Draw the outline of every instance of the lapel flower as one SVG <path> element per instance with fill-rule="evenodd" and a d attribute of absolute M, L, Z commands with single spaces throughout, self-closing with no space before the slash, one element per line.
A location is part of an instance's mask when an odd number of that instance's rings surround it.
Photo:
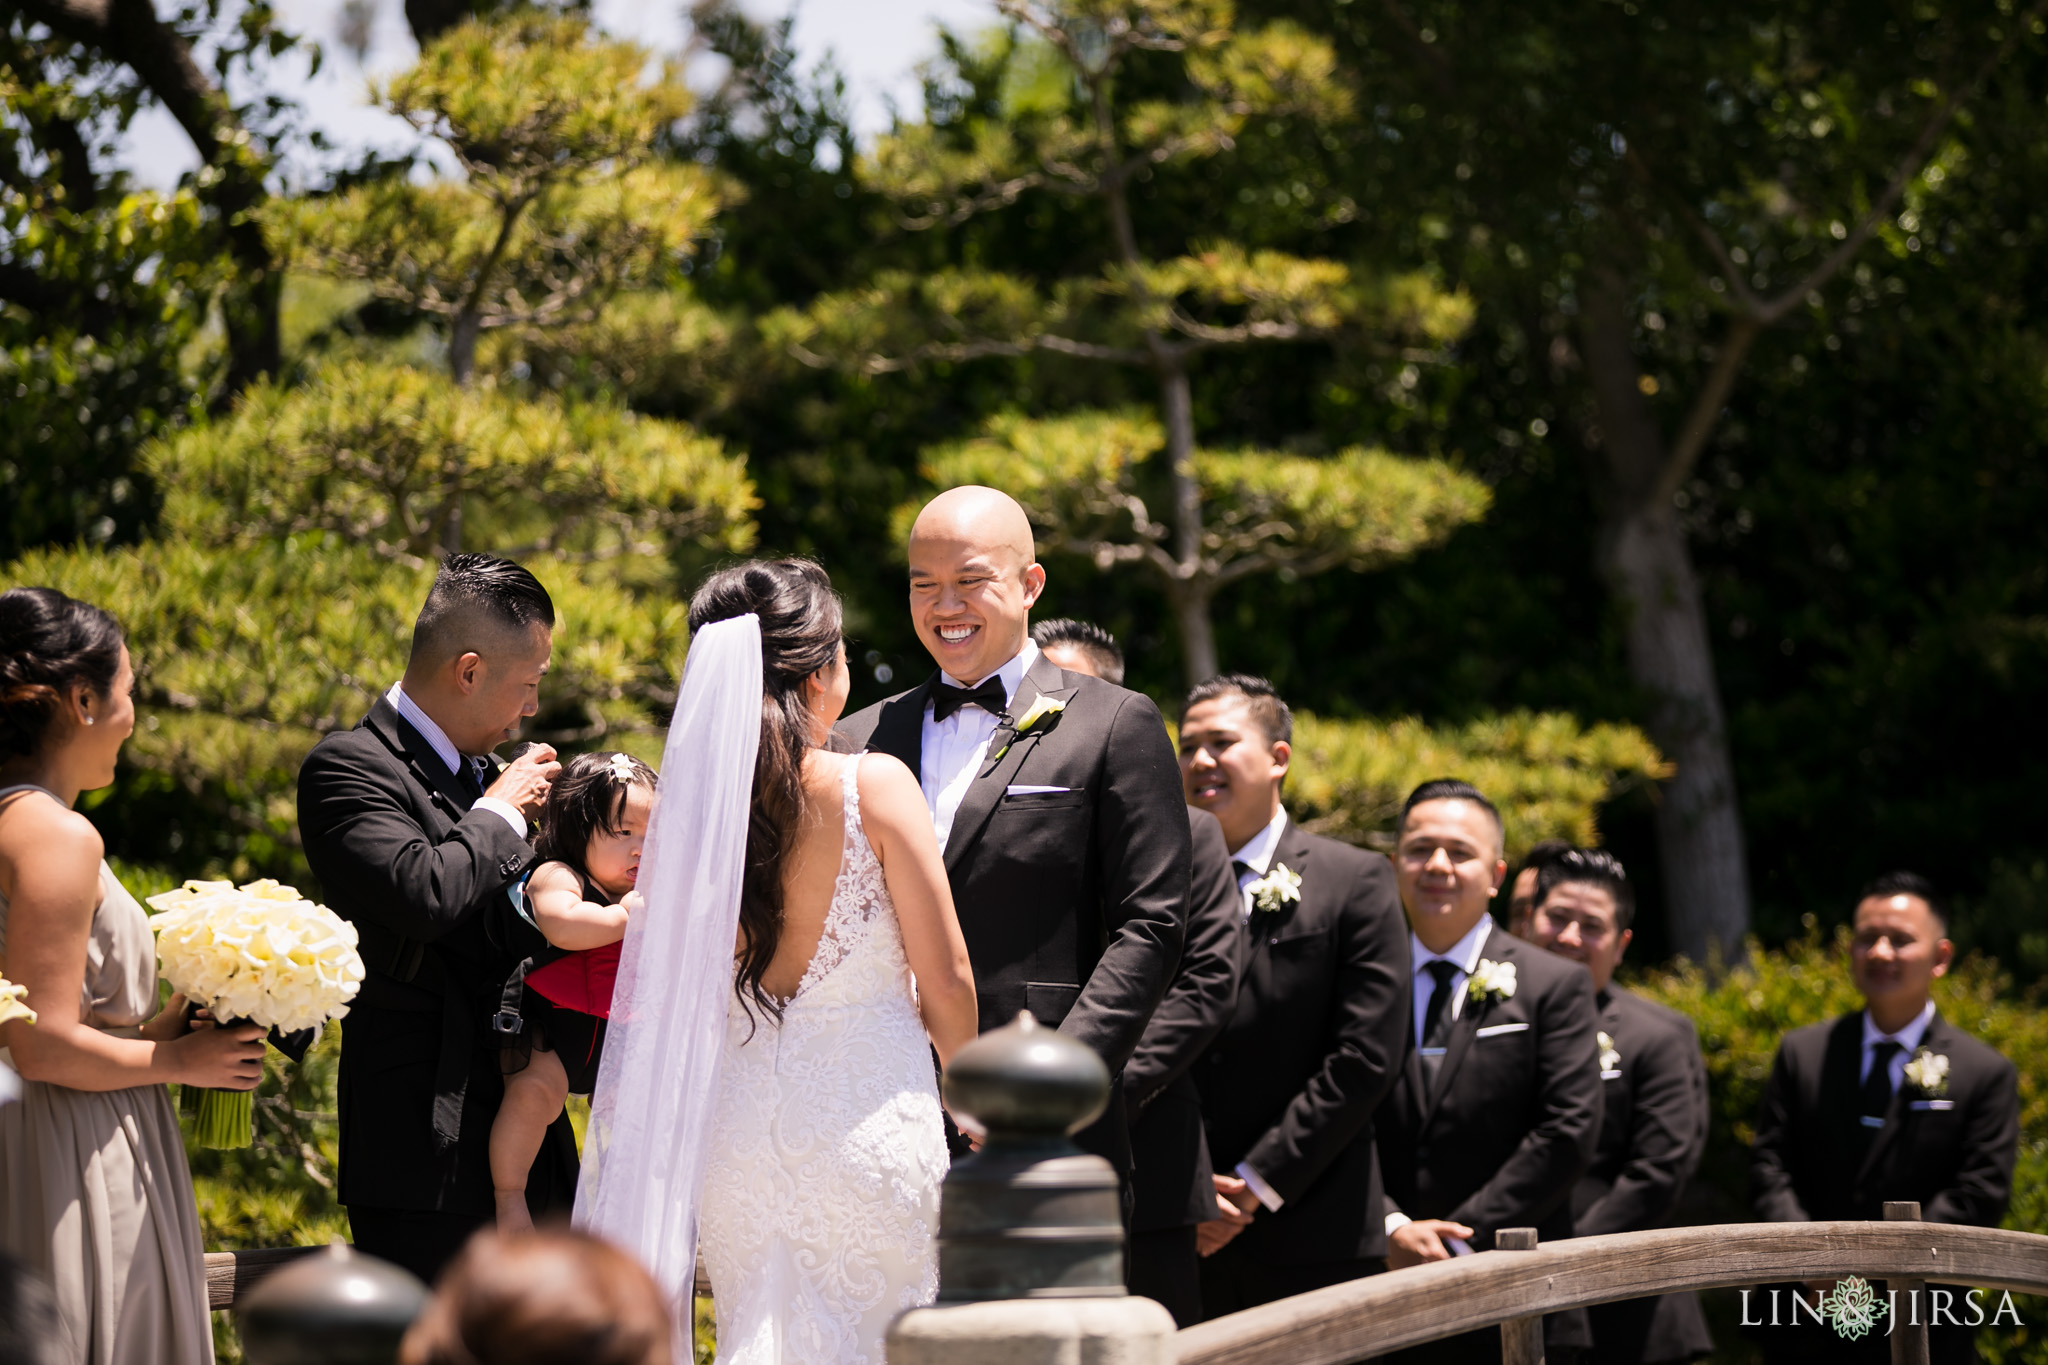
<path fill-rule="evenodd" d="M 1005 725 L 1010 735 L 989 762 L 999 761 L 1008 751 L 1017 738 L 1032 733 L 1043 726 L 1045 722 L 1063 712 L 1067 704 L 1064 700 L 1040 694 L 1020 718 Z"/>
<path fill-rule="evenodd" d="M 1904 1076 L 1920 1096 L 1927 1098 L 1937 1098 L 1946 1094 L 1948 1086 L 1949 1059 L 1945 1055 L 1933 1053 L 1923 1047 L 1904 1069 Z"/>
<path fill-rule="evenodd" d="M 1300 901 L 1301 875 L 1282 864 L 1275 864 L 1265 876 L 1249 884 L 1247 888 L 1251 895 L 1253 910 L 1265 912 L 1278 912 Z"/>
<path fill-rule="evenodd" d="M 1501 963 L 1482 958 L 1468 978 L 1467 987 L 1469 998 L 1476 1003 L 1483 1003 L 1489 1000 L 1506 1000 L 1512 998 L 1516 989 L 1516 968 L 1512 962 Z"/>
<path fill-rule="evenodd" d="M 1604 1072 L 1618 1069 L 1621 1058 L 1611 1035 L 1604 1031 L 1600 1031 L 1595 1035 L 1600 1050 L 1599 1059 L 1600 1069 Z"/>
<path fill-rule="evenodd" d="M 19 1018 L 32 1025 L 37 1022 L 37 1014 L 25 1005 L 26 988 L 0 978 L 0 1024 Z"/>

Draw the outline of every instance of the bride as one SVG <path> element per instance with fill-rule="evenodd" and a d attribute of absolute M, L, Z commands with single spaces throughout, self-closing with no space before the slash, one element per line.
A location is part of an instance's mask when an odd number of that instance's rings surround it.
<path fill-rule="evenodd" d="M 823 748 L 850 689 L 838 601 L 823 570 L 806 560 L 750 561 L 712 576 L 691 603 L 692 650 L 670 735 L 639 888 L 646 899 L 628 931 L 592 1115 L 576 1221 L 638 1253 L 665 1286 L 677 1316 L 678 1360 L 689 1357 L 691 1250 L 699 1238 L 713 1291 L 720 1365 L 881 1364 L 883 1330 L 897 1313 L 935 1298 L 938 1191 L 948 1163 L 930 1049 L 945 1062 L 977 1033 L 972 972 L 917 776 L 891 756 L 839 756 Z"/>

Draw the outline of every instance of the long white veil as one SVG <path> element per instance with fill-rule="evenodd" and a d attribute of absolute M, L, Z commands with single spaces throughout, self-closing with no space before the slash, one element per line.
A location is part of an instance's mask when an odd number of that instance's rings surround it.
<path fill-rule="evenodd" d="M 761 723 L 763 671 L 758 617 L 746 615 L 710 624 L 693 637 L 665 752 L 637 886 L 646 904 L 631 919 L 623 942 L 605 1047 L 593 1097 L 573 1224 L 632 1253 L 651 1271 L 671 1306 L 682 1361 L 688 1361 L 699 1197 L 735 966 L 734 957 L 752 787 Z"/>

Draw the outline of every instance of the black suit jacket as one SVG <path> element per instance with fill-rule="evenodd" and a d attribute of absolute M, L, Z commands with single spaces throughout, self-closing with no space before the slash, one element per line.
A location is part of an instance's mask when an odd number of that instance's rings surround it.
<path fill-rule="evenodd" d="M 1945 1096 L 1923 1099 L 1907 1084 L 1895 1092 L 1882 1129 L 1859 1162 L 1862 1017 L 1859 1012 L 1787 1033 L 1779 1050 L 1758 1118 L 1751 1168 L 1754 1208 L 1764 1221 L 1880 1219 L 1885 1200 L 1918 1200 L 1925 1221 L 1997 1227 L 2006 1212 L 2016 1159 L 2019 1111 L 2015 1067 L 2004 1056 L 1936 1014 L 1923 1036 L 1921 1049 L 1950 1059 Z"/>
<path fill-rule="evenodd" d="M 1124 1072 L 1124 1095 L 1130 1119 L 1133 1154 L 1134 1231 L 1186 1226 L 1218 1217 L 1199 1092 L 1191 1068 L 1226 1022 L 1235 1004 L 1247 954 L 1240 893 L 1220 824 L 1210 813 L 1190 807 L 1188 813 L 1193 851 L 1186 938 L 1178 969 Z"/>
<path fill-rule="evenodd" d="M 1417 1219 L 1444 1218 L 1474 1227 L 1473 1250 L 1491 1250 L 1495 1232 L 1504 1227 L 1536 1227 L 1543 1242 L 1574 1235 L 1570 1192 L 1593 1158 L 1602 1112 L 1595 1005 L 1590 976 L 1582 966 L 1515 938 L 1493 925 L 1481 958 L 1515 964 L 1518 984 L 1511 999 L 1467 1002 L 1455 1021 L 1433 1090 L 1426 1088 L 1414 1048 L 1412 1017 L 1404 1022 L 1410 1044 L 1400 1080 L 1376 1119 L 1388 1209 Z"/>
<path fill-rule="evenodd" d="M 1304 831 L 1290 819 L 1282 831 L 1272 862 L 1301 875 L 1300 901 L 1277 911 L 1254 910 L 1246 927 L 1249 950 L 1244 980 L 1231 1018 L 1196 1070 L 1214 1169 L 1227 1175 L 1246 1163 L 1283 1199 L 1281 1209 L 1255 1211 L 1253 1222 L 1220 1253 L 1291 1265 L 1383 1256 L 1385 1245 L 1373 1116 L 1401 1072 L 1411 1011 L 1408 932 L 1387 858 Z"/>
<path fill-rule="evenodd" d="M 494 1209 L 487 1141 L 503 1088 L 489 1025 L 506 975 L 534 946 L 512 912 L 505 891 L 532 863 L 532 850 L 498 814 L 470 810 L 474 796 L 387 700 L 380 698 L 356 729 L 326 736 L 302 764 L 298 787 L 299 824 L 307 857 L 329 907 L 358 927 L 368 976 L 345 1019 L 339 1071 L 340 1201 L 349 1206 L 489 1215 Z M 550 1131 L 528 1185 L 530 1203 L 566 1210 L 573 1197 L 577 1166 L 572 1130 L 565 1115 Z"/>
<path fill-rule="evenodd" d="M 1701 1157 L 1708 1128 L 1707 1078 L 1693 1022 L 1683 1015 L 1612 985 L 1596 996 L 1599 1029 L 1610 1037 L 1617 1060 L 1602 1071 L 1603 1115 L 1593 1161 L 1573 1191 L 1572 1207 L 1575 1235 L 1585 1236 L 1665 1227 Z M 1697 1294 L 1683 1293 L 1625 1301 L 1589 1309 L 1595 1360 L 1603 1365 L 1684 1360 L 1712 1351 L 1713 1344 Z"/>
<path fill-rule="evenodd" d="M 1149 698 L 1098 679 L 1061 670 L 1040 654 L 1011 699 L 1010 715 L 1021 718 L 1041 695 L 1065 702 L 1066 708 L 1017 738 L 1000 729 L 954 817 L 943 857 L 976 980 L 982 1032 L 1007 1024 L 1023 1010 L 1097 1051 L 1118 1081 L 1176 968 L 1184 936 L 1191 844 L 1178 765 L 1163 720 Z M 844 720 L 838 727 L 846 744 L 894 755 L 920 774 L 923 724 L 933 678 Z M 1076 1138 L 1129 1174 L 1129 1137 L 1119 1092 L 1104 1117 Z M 1057 786 L 1061 791 L 1010 795 L 1011 785 Z"/>

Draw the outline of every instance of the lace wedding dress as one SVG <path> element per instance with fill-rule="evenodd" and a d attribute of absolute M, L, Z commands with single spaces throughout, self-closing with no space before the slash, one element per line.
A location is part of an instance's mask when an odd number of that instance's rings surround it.
<path fill-rule="evenodd" d="M 931 1302 L 937 1293 L 936 1236 L 940 1183 L 949 1168 L 929 1043 L 918 1013 L 901 935 L 880 864 L 860 822 L 856 757 L 842 766 L 845 817 L 842 861 L 819 945 L 779 1024 L 731 999 L 701 1198 L 700 1240 L 715 1302 L 719 1365 L 882 1365 L 884 1328 L 899 1311 Z"/>

